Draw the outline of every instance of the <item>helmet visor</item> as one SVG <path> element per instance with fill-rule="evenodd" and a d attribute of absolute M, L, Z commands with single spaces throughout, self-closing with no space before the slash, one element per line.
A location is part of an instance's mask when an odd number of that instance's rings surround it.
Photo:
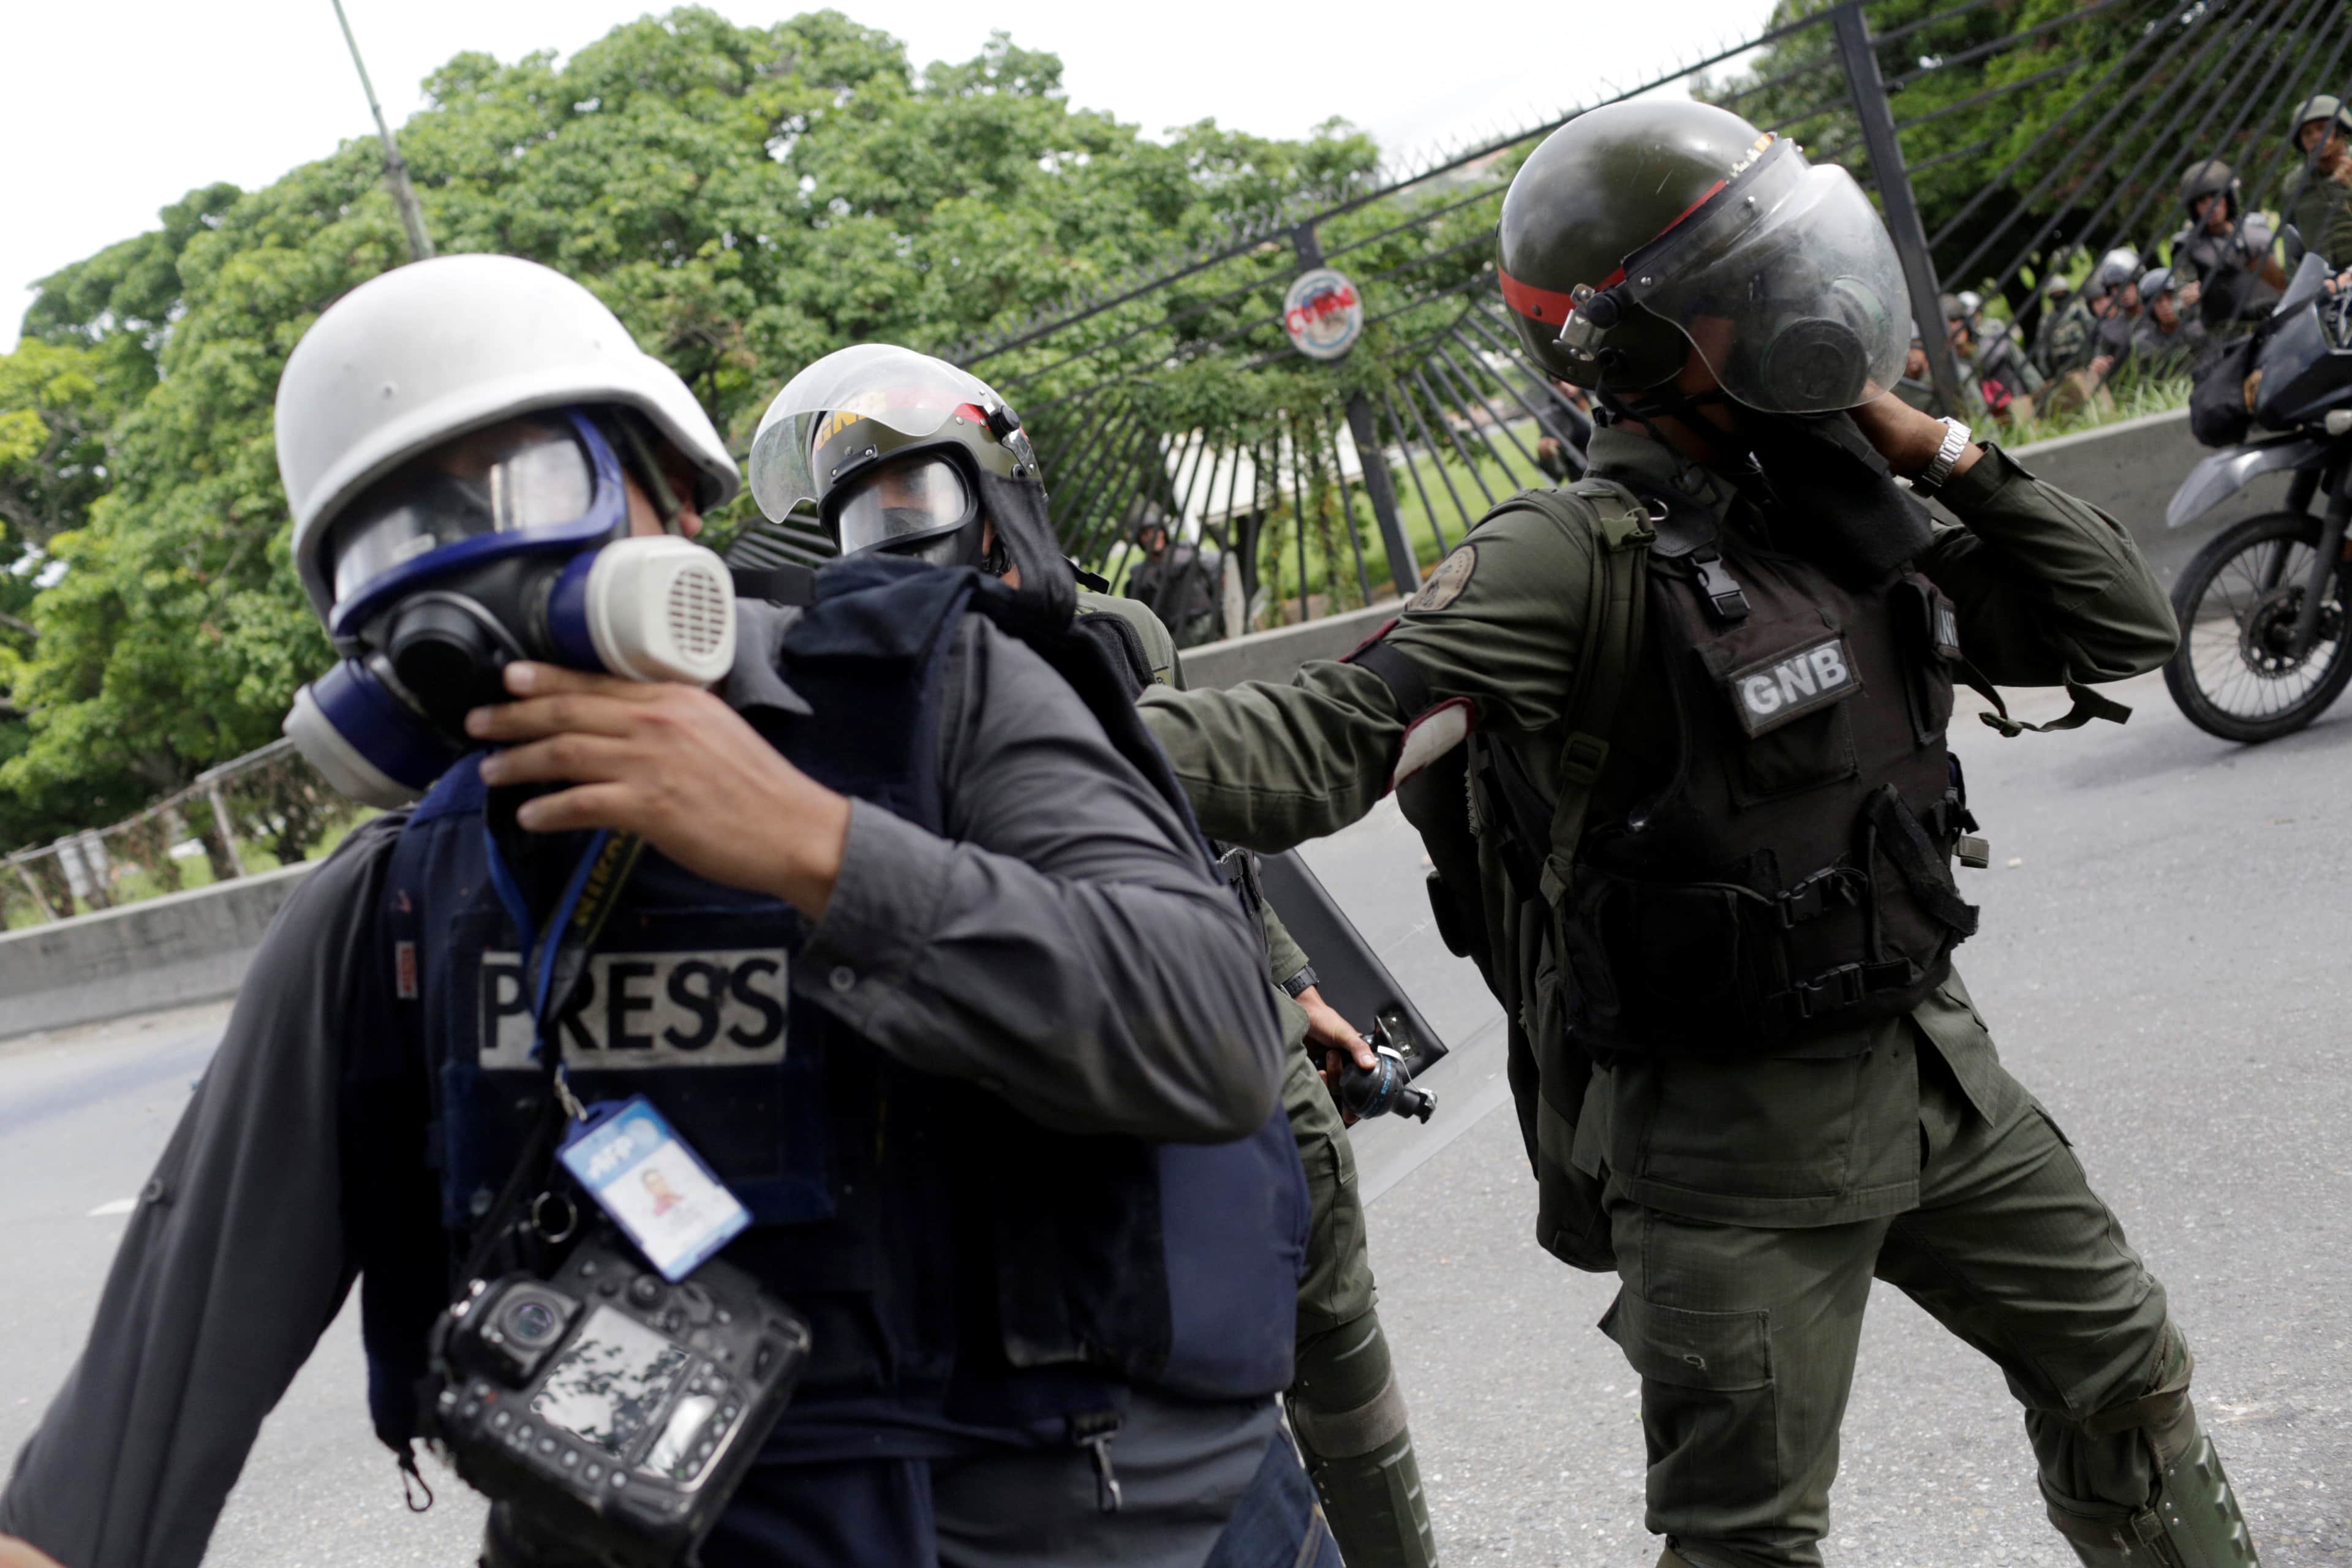
<path fill-rule="evenodd" d="M 974 499 L 956 462 L 936 450 L 866 469 L 843 489 L 828 506 L 844 555 L 874 549 L 903 551 L 912 544 L 961 530 L 977 513 Z"/>
<path fill-rule="evenodd" d="M 1809 166 L 1793 143 L 1781 141 L 1674 228 L 1627 259 L 1625 289 L 1633 302 L 1673 323 L 1691 341 L 1728 395 L 1768 413 L 1812 414 L 1854 407 L 1888 391 L 1902 373 L 1907 335 L 1905 275 L 1890 238 L 1864 191 L 1843 168 Z"/>
<path fill-rule="evenodd" d="M 400 569 L 454 545 L 491 536 L 564 538 L 605 531 L 624 521 L 625 505 L 614 484 L 607 505 L 598 505 L 597 456 L 615 468 L 587 425 L 559 415 L 510 420 L 454 439 L 408 460 L 362 492 L 333 524 L 324 548 L 339 622 L 363 598 L 407 574 Z"/>
<path fill-rule="evenodd" d="M 866 344 L 839 351 L 806 367 L 778 394 L 764 415 L 754 440 L 750 468 L 751 485 L 764 515 L 775 521 L 822 504 L 836 472 L 872 444 L 856 440 L 858 424 L 868 420 L 910 441 L 931 437 L 958 416 L 981 425 L 1001 400 L 978 378 L 944 362 L 895 345 Z"/>

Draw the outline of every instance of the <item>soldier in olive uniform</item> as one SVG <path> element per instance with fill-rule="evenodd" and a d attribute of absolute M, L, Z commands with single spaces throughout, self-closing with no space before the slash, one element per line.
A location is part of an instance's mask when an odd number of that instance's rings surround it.
<path fill-rule="evenodd" d="M 2335 95 L 2317 95 L 2298 105 L 2290 119 L 2289 143 L 2305 158 L 2305 167 L 2297 184 L 2284 204 L 2285 221 L 2297 231 L 2289 239 L 2289 263 L 2298 265 L 2305 250 L 2315 251 L 2336 268 L 2352 265 L 2352 111 Z"/>
<path fill-rule="evenodd" d="M 2243 214 L 2241 185 L 2230 164 L 2215 158 L 2193 163 L 2182 175 L 2179 193 L 2190 221 L 2171 240 L 2170 268 L 2178 284 L 2194 282 L 2200 287 L 2200 319 L 2210 332 L 2221 332 L 2234 321 L 2260 319 L 2277 300 L 2286 283 L 2284 273 L 2269 253 L 2273 237 L 2261 217 Z"/>
<path fill-rule="evenodd" d="M 1307 1178 L 1311 1207 L 1305 1272 L 1297 1299 L 1295 1380 L 1286 1398 L 1293 1430 L 1349 1568 L 1434 1568 L 1437 1555 L 1401 1390 L 1378 1315 L 1351 1145 L 1320 1068 L 1334 1052 L 1348 1051 L 1366 1068 L 1376 1065 L 1370 1047 L 1318 994 L 1310 963 L 1271 909 L 1262 903 L 1275 1002 L 1289 1051 L 1283 1099 Z M 863 344 L 818 362 L 796 376 L 819 447 L 836 433 L 835 407 L 888 410 L 856 425 L 856 442 L 880 451 L 857 469 L 848 507 L 832 502 L 835 473 L 815 463 L 774 464 L 756 451 L 751 469 L 756 496 L 777 521 L 804 501 L 844 552 L 880 549 L 1020 579 L 988 516 L 988 466 L 1004 464 L 1003 446 L 982 432 L 1017 429 L 1019 421 L 1000 395 L 968 372 L 902 348 Z M 1134 691 L 1182 687 L 1176 639 L 1145 603 L 1082 589 L 1076 594 L 1080 625 L 1096 633 Z M 957 447 L 982 477 L 977 491 L 948 447 Z M 1155 510 L 1147 526 L 1166 532 Z"/>
<path fill-rule="evenodd" d="M 2052 383 L 2087 364 L 2093 353 L 2092 339 L 2098 321 L 2085 297 L 2096 278 L 2096 268 L 2082 291 L 2054 281 L 2048 291 L 2049 300 L 2033 348 L 2034 363 L 2044 380 Z"/>
<path fill-rule="evenodd" d="M 1622 1289 L 1602 1324 L 1642 1378 L 1650 1521 L 1670 1566 L 1811 1568 L 1818 1553 L 1865 1300 L 1874 1276 L 1897 1287 L 2000 1366 L 2023 1406 L 2049 1515 L 2085 1564 L 2220 1568 L 2255 1561 L 2242 1521 L 2188 1397 L 2191 1358 L 2152 1279 L 2045 1110 L 2003 1068 L 1949 956 L 1977 921 L 1948 869 L 1955 850 L 1982 863 L 1946 740 L 1956 675 L 2069 689 L 2078 713 L 2117 710 L 2084 686 L 2157 668 L 2177 641 L 2166 598 L 2122 527 L 1968 436 L 1882 395 L 1901 367 L 1903 275 L 1884 230 L 1851 178 L 1708 105 L 1638 101 L 1587 112 L 1550 136 L 1517 174 L 1501 216 L 1502 290 L 1533 353 L 1612 411 L 1576 486 L 1521 493 L 1489 514 L 1386 631 L 1342 661 L 1309 663 L 1287 684 L 1145 696 L 1144 710 L 1210 832 L 1269 851 L 1351 823 L 1393 786 L 1432 853 L 1440 930 L 1480 963 L 1509 1025 L 1509 1077 L 1538 1190 L 1538 1239 L 1571 1265 L 1619 1272 Z M 1888 469 L 1941 499 L 1962 524 L 1936 531 Z"/>

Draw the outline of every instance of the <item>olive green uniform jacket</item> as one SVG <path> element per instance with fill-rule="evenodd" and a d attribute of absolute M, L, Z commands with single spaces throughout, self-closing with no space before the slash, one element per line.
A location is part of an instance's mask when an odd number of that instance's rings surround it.
<path fill-rule="evenodd" d="M 2352 265 L 2352 186 L 2314 170 L 2306 172 L 2285 205 L 2285 220 L 2296 228 L 2305 251 L 2317 253 L 2336 269 Z"/>
<path fill-rule="evenodd" d="M 1919 1084 L 1903 1017 L 1851 1025 L 1781 1058 L 1727 1062 L 1630 1058 L 1585 1075 L 1559 1022 L 1546 910 L 1517 900 L 1492 844 L 1481 842 L 1481 889 L 1499 961 L 1489 979 L 1514 1024 L 1512 1085 L 1544 1200 L 1538 1239 L 1571 1263 L 1607 1268 L 1607 1226 L 1593 1195 L 1603 1173 L 1633 1203 L 1704 1220 L 1774 1227 L 1827 1226 L 1907 1211 L 1919 1201 Z M 2109 516 L 2043 483 L 1990 446 L 1939 498 L 1964 526 L 1941 528 L 1919 565 L 1957 604 L 1963 652 L 1993 682 L 2019 686 L 2115 680 L 2158 666 L 2176 646 L 2168 601 L 2126 531 Z M 1148 691 L 1141 708 L 1209 833 L 1266 852 L 1334 831 L 1360 818 L 1387 792 L 1409 720 L 1378 676 L 1352 663 L 1316 661 L 1282 685 L 1256 681 L 1223 691 Z M 1569 696 L 1584 650 L 1593 533 L 1507 502 L 1482 522 L 1386 635 L 1427 677 L 1433 704 L 1466 698 L 1478 728 L 1517 752 L 1556 793 Z M 1997 1126 L 2027 1110 L 2031 1100 L 2000 1066 L 1989 1036 L 1957 974 L 1909 1015 L 1979 1113 Z M 1632 785 L 1669 755 L 1661 657 L 1654 644 L 1637 664 L 1592 804 L 1595 822 L 1633 799 Z M 1603 429 L 1591 447 L 1595 471 L 1716 511 L 1735 527 L 1748 511 L 1727 483 L 1641 437 Z"/>

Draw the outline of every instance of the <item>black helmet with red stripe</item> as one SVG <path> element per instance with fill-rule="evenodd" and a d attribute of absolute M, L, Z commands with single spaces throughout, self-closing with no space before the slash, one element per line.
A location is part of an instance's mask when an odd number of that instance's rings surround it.
<path fill-rule="evenodd" d="M 1719 108 L 1690 101 L 1636 101 L 1593 110 L 1561 127 L 1528 157 L 1505 197 L 1497 242 L 1503 294 L 1523 341 L 1550 374 L 1627 402 L 1675 377 L 1696 349 L 1730 397 L 1769 413 L 1817 413 L 1854 406 L 1885 392 L 1900 376 L 1908 333 L 1903 273 L 1891 242 L 1864 194 L 1841 168 L 1811 166 L 1797 147 Z"/>

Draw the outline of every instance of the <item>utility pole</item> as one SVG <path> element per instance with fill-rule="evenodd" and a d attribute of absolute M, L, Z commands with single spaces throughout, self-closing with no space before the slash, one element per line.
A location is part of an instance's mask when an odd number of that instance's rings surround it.
<path fill-rule="evenodd" d="M 331 0 L 357 70 L 383 148 L 385 180 L 404 226 L 413 261 L 433 258 L 435 252 L 407 168 L 382 111 L 341 0 Z"/>

